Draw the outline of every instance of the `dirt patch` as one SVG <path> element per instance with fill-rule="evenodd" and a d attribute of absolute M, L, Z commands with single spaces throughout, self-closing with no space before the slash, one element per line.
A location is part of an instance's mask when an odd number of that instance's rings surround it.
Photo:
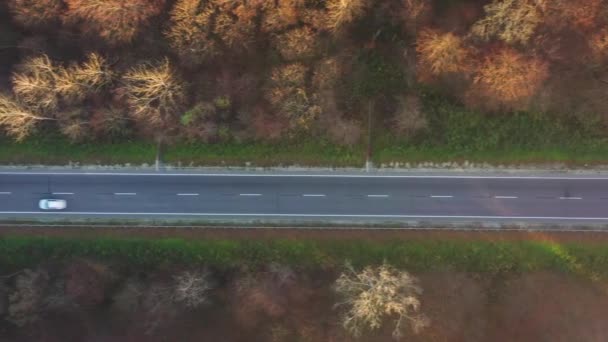
<path fill-rule="evenodd" d="M 243 239 L 247 240 L 256 239 L 262 240 L 269 239 L 300 239 L 333 240 L 363 239 L 370 241 L 392 241 L 396 239 L 433 239 L 497 241 L 541 241 L 564 242 L 581 242 L 595 244 L 603 244 L 608 242 L 608 232 L 592 232 L 510 231 L 464 231 L 431 229 L 427 230 L 422 229 L 418 230 L 407 229 L 401 230 L 330 228 L 307 229 L 289 228 L 256 228 L 246 229 L 235 227 L 199 227 L 195 228 L 189 227 L 109 227 L 0 227 L 0 237 L 4 235 L 13 235 L 59 237 L 97 238 L 101 237 L 114 238 L 155 238 L 212 239 Z"/>
<path fill-rule="evenodd" d="M 593 284 L 566 274 L 543 272 L 525 274 L 508 282 L 499 300 L 492 308 L 494 318 L 494 325 L 489 333 L 488 340 L 495 341 L 526 341 L 535 342 L 550 341 L 554 342 L 581 341 L 608 341 L 608 325 L 606 324 L 608 315 L 608 296 Z"/>

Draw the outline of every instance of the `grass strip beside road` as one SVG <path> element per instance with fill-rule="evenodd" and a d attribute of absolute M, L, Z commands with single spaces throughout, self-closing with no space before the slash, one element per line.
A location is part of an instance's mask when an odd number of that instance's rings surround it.
<path fill-rule="evenodd" d="M 246 165 L 266 167 L 295 165 L 316 167 L 362 167 L 365 160 L 365 150 L 364 146 L 343 147 L 317 141 L 304 141 L 299 143 L 277 143 L 273 144 L 261 143 L 179 144 L 167 147 L 164 153 L 164 163 L 173 165 L 190 166 L 242 166 Z M 508 148 L 497 148 L 468 151 L 439 146 L 418 146 L 403 144 L 391 144 L 381 141 L 375 148 L 374 162 L 378 165 L 394 162 L 406 163 L 431 162 L 439 163 L 468 161 L 478 163 L 484 162 L 495 165 L 529 165 L 545 163 L 562 163 L 570 165 L 608 164 L 608 145 L 601 144 L 590 146 L 541 147 L 535 150 L 518 147 Z M 18 143 L 6 140 L 0 140 L 0 164 L 35 165 L 66 165 L 70 163 L 101 165 L 129 164 L 134 166 L 143 164 L 154 165 L 157 147 L 153 144 L 139 141 L 116 143 L 100 143 L 72 144 L 61 138 L 46 137 Z"/>
<path fill-rule="evenodd" d="M 75 238 L 16 236 L 10 235 L 0 238 L 0 267 L 6 272 L 34 266 L 42 262 L 57 261 L 72 258 L 90 258 L 113 262 L 124 267 L 142 268 L 153 268 L 176 264 L 187 265 L 209 265 L 222 268 L 241 266 L 255 267 L 273 262 L 285 263 L 295 267 L 312 268 L 325 268 L 340 267 L 347 259 L 357 266 L 381 263 L 385 260 L 394 265 L 413 271 L 422 271 L 451 269 L 468 272 L 485 272 L 495 274 L 507 272 L 524 272 L 547 269 L 591 275 L 597 278 L 608 278 L 608 246 L 600 244 L 564 243 L 541 241 L 497 241 L 419 240 L 399 240 L 383 242 L 374 242 L 361 239 L 335 240 L 292 239 L 252 240 L 209 239 L 204 240 L 125 238 Z"/>
<path fill-rule="evenodd" d="M 509 165 L 551 163 L 563 163 L 571 165 L 598 164 L 608 164 L 608 126 L 598 117 L 578 117 L 574 115 L 553 115 L 547 113 L 520 112 L 487 114 L 471 111 L 432 94 L 424 98 L 424 110 L 427 121 L 427 128 L 412 136 L 399 135 L 378 125 L 373 134 L 373 160 L 375 164 L 432 162 L 471 162 Z M 167 164 L 187 166 L 283 166 L 360 167 L 364 165 L 366 152 L 365 137 L 361 137 L 361 143 L 353 146 L 342 146 L 327 140 L 321 130 L 272 142 L 254 141 L 240 142 L 229 136 L 222 142 L 210 143 L 196 142 L 192 143 L 178 142 L 165 147 L 162 160 Z M 156 145 L 149 141 L 135 139 L 117 142 L 90 141 L 81 143 L 72 143 L 57 133 L 41 132 L 21 142 L 15 142 L 8 137 L 0 138 L 0 164 L 34 164 L 65 165 L 72 161 L 82 164 L 155 164 Z"/>

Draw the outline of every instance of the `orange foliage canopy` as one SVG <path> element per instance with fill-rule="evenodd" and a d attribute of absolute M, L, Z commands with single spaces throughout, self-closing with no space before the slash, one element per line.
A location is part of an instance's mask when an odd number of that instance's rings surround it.
<path fill-rule="evenodd" d="M 131 42 L 139 32 L 140 32 L 153 16 L 160 14 L 164 6 L 165 0 L 65 0 L 67 7 L 66 17 L 67 21 L 72 22 L 81 23 L 84 31 L 92 31 L 111 44 L 122 44 Z"/>
<path fill-rule="evenodd" d="M 51 23 L 59 18 L 62 8 L 62 0 L 9 0 L 8 5 L 11 12 L 14 16 L 14 20 L 21 25 L 28 28 L 36 28 L 51 24 Z"/>
<path fill-rule="evenodd" d="M 584 30 L 592 29 L 598 26 L 602 18 L 608 16 L 608 6 L 605 0 L 544 0 L 543 3 L 544 10 L 547 14 L 547 22 L 555 26 L 573 28 Z"/>
<path fill-rule="evenodd" d="M 485 101 L 489 101 L 488 105 L 505 105 L 512 108 L 518 108 L 529 100 L 540 88 L 549 75 L 548 63 L 537 57 L 527 57 L 510 48 L 504 48 L 487 56 L 477 71 L 477 74 L 474 79 L 473 91 L 483 96 Z"/>
<path fill-rule="evenodd" d="M 436 76 L 447 73 L 466 72 L 469 68 L 469 58 L 471 54 L 470 50 L 464 45 L 462 39 L 451 32 L 445 33 L 436 30 L 426 29 L 419 34 L 417 41 L 416 50 L 419 56 L 419 77 L 423 79 L 429 78 L 429 76 Z"/>

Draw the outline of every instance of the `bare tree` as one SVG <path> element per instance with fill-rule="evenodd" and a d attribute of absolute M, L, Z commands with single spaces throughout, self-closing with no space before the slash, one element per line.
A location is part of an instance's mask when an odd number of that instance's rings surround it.
<path fill-rule="evenodd" d="M 55 85 L 55 81 L 57 69 L 47 55 L 40 55 L 42 56 L 33 57 L 26 59 L 23 63 L 18 66 L 18 71 L 12 75 L 13 90 L 17 98 L 32 108 L 45 111 L 50 111 L 56 108 L 58 104 L 58 100 Z"/>
<path fill-rule="evenodd" d="M 212 16 L 214 12 L 213 6 L 202 0 L 178 0 L 170 13 L 170 24 L 165 34 L 170 44 L 176 51 L 182 61 L 192 65 L 197 65 L 218 54 L 219 50 L 215 40 L 208 36 L 212 23 Z"/>
<path fill-rule="evenodd" d="M 169 123 L 177 111 L 182 105 L 185 99 L 184 84 L 177 76 L 170 65 L 167 58 L 160 65 L 142 64 L 133 68 L 123 76 L 123 86 L 121 90 L 130 106 L 133 111 L 133 116 L 137 119 L 147 124 L 157 127 L 162 127 Z"/>
<path fill-rule="evenodd" d="M 394 318 L 395 326 L 392 337 L 398 339 L 403 336 L 404 325 L 409 323 L 414 332 L 418 332 L 425 327 L 429 325 L 429 321 L 424 315 L 420 314 L 420 302 L 418 296 L 422 293 L 422 289 L 418 286 L 418 280 L 405 271 L 400 271 L 385 263 L 377 267 L 368 266 L 358 273 L 348 262 L 344 271 L 335 282 L 334 289 L 343 300 L 335 306 L 346 308 L 342 317 L 342 325 L 350 333 L 357 337 L 362 335 L 365 330 L 374 330 L 381 327 L 385 318 Z"/>
<path fill-rule="evenodd" d="M 31 134 L 35 128 L 37 123 L 46 120 L 54 120 L 53 118 L 36 114 L 28 109 L 27 109 L 11 98 L 5 95 L 0 94 L 0 127 L 4 128 L 8 134 L 14 137 L 18 140 L 22 140 Z"/>
<path fill-rule="evenodd" d="M 207 302 L 208 300 L 209 291 L 213 288 L 209 271 L 186 271 L 174 276 L 174 292 L 173 297 L 176 302 L 181 303 L 190 308 L 195 308 Z"/>
<path fill-rule="evenodd" d="M 60 68 L 55 77 L 56 90 L 67 102 L 76 103 L 80 101 L 90 94 L 98 91 L 103 87 L 107 85 L 113 80 L 114 74 L 110 68 L 105 58 L 97 53 L 90 53 L 84 63 L 80 64 L 73 64 L 66 68 Z"/>
<path fill-rule="evenodd" d="M 329 0 L 327 3 L 328 16 L 327 21 L 328 19 L 327 25 L 332 31 L 337 32 L 343 30 L 346 25 L 351 23 L 362 16 L 368 4 L 368 0 Z"/>

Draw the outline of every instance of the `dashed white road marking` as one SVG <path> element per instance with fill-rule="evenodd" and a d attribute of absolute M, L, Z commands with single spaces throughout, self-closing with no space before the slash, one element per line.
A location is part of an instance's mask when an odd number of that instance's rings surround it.
<path fill-rule="evenodd" d="M 137 194 L 135 193 L 114 193 L 114 195 L 121 196 L 133 196 Z"/>
<path fill-rule="evenodd" d="M 368 194 L 367 197 L 376 198 L 386 198 L 390 196 L 386 194 L 385 194 Z"/>
<path fill-rule="evenodd" d="M 583 198 L 581 197 L 559 197 L 560 200 L 580 200 Z"/>
<path fill-rule="evenodd" d="M 451 195 L 432 195 L 429 197 L 434 198 L 453 198 L 453 196 Z"/>
<path fill-rule="evenodd" d="M 0 192 L 0 195 L 10 195 L 13 193 L 9 192 Z"/>
<path fill-rule="evenodd" d="M 323 194 L 304 194 L 301 196 L 306 197 L 324 197 L 327 195 Z"/>
<path fill-rule="evenodd" d="M 74 195 L 74 193 L 70 192 L 54 192 L 51 194 L 56 195 Z"/>
<path fill-rule="evenodd" d="M 177 196 L 197 196 L 200 194 L 196 193 L 178 193 Z"/>
<path fill-rule="evenodd" d="M 239 196 L 262 196 L 262 194 L 256 193 L 243 193 L 239 194 Z"/>
<path fill-rule="evenodd" d="M 395 219 L 426 218 L 449 219 L 485 219 L 508 220 L 565 220 L 570 221 L 574 220 L 595 221 L 608 221 L 608 217 L 587 217 L 565 216 L 503 216 L 481 215 L 453 215 L 397 214 L 321 214 L 273 213 L 204 213 L 154 212 L 55 212 L 23 211 L 0 211 L 0 215 L 5 214 L 50 215 L 60 216 L 87 215 L 109 215 L 158 216 L 189 216 L 248 217 L 316 217 L 341 218 L 391 218 Z"/>
<path fill-rule="evenodd" d="M 515 196 L 494 196 L 495 199 L 516 199 L 519 197 Z"/>

